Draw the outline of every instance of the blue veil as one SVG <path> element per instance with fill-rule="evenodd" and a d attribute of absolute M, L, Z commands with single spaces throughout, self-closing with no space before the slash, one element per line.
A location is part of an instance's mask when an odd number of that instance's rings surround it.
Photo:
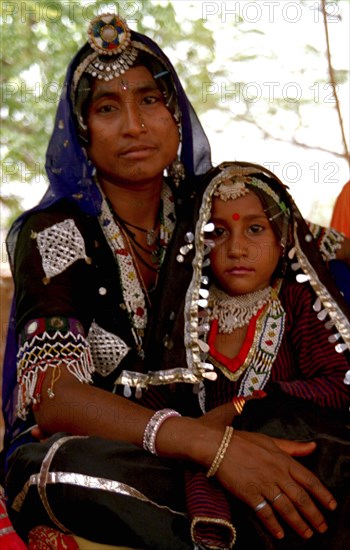
<path fill-rule="evenodd" d="M 85 54 L 92 51 L 89 44 L 85 44 L 72 60 L 68 68 L 58 107 L 53 131 L 46 154 L 46 170 L 49 181 L 48 189 L 38 205 L 22 214 L 11 226 L 7 239 L 7 247 L 11 269 L 13 270 L 14 254 L 18 235 L 25 220 L 31 213 L 44 209 L 65 198 L 76 202 L 81 210 L 90 216 L 96 216 L 100 213 L 101 199 L 100 193 L 93 179 L 94 167 L 87 157 L 79 139 L 75 124 L 71 94 L 71 89 L 74 72 Z M 169 71 L 176 90 L 178 103 L 181 114 L 181 129 L 182 141 L 181 158 L 188 178 L 203 175 L 211 166 L 211 158 L 209 142 L 193 108 L 170 61 L 154 41 L 142 34 L 131 31 L 131 40 L 141 42 L 159 58 Z M 13 437 L 22 432 L 26 427 L 23 422 L 16 422 L 16 357 L 18 348 L 15 318 L 15 300 L 13 300 L 10 316 L 3 369 L 2 406 L 5 425 L 5 449 Z"/>

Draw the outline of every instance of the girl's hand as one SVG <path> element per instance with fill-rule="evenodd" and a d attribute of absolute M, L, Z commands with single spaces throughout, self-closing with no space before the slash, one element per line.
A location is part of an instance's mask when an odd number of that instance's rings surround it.
<path fill-rule="evenodd" d="M 235 398 L 233 399 L 243 400 L 243 406 L 241 405 L 237 408 L 232 401 L 226 404 L 217 407 L 211 410 L 198 419 L 206 426 L 220 429 L 224 430 L 226 426 L 231 425 L 235 416 L 239 414 L 239 409 L 242 408 L 243 410 L 244 403 L 252 399 L 263 399 L 267 395 L 264 391 L 258 390 L 249 396 Z"/>

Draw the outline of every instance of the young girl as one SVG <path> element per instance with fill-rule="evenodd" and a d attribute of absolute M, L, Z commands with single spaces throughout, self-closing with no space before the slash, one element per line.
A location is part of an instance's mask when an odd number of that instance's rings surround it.
<path fill-rule="evenodd" d="M 349 392 L 344 380 L 348 381 L 349 358 L 345 351 L 349 344 L 349 323 L 345 305 L 329 280 L 327 285 L 321 260 L 309 230 L 286 188 L 277 178 L 260 166 L 234 163 L 224 163 L 209 184 L 204 195 L 197 226 L 195 266 L 194 274 L 187 298 L 187 320 L 191 329 L 186 335 L 187 356 L 192 366 L 203 370 L 204 361 L 212 365 L 211 378 L 217 378 L 215 383 L 206 382 L 201 391 L 202 410 L 207 411 L 237 396 L 248 396 L 260 390 L 267 391 L 272 384 L 276 384 L 287 394 L 312 401 L 322 407 L 345 411 L 349 404 Z M 210 265 L 208 298 L 203 287 L 203 275 Z"/>
<path fill-rule="evenodd" d="M 313 550 L 346 550 L 350 533 L 348 523 L 345 519 L 350 503 L 349 479 L 350 467 L 349 393 L 350 373 L 349 349 L 350 343 L 350 316 L 345 302 L 324 268 L 312 234 L 284 185 L 270 172 L 261 166 L 235 162 L 222 164 L 210 172 L 200 208 L 193 242 L 188 246 L 195 249 L 192 280 L 187 292 L 185 310 L 185 344 L 189 368 L 204 378 L 197 390 L 204 422 L 234 427 L 233 447 L 241 430 L 263 433 L 277 438 L 316 441 L 318 450 L 306 464 L 337 497 L 338 503 L 337 513 L 328 519 L 330 527 L 315 535 L 304 547 Z M 278 483 L 272 485 L 253 511 L 247 509 L 237 500 L 226 495 L 200 472 L 187 473 L 187 485 L 192 491 L 192 524 L 203 530 L 210 514 L 216 518 L 217 525 L 230 523 L 236 527 L 238 548 L 277 548 L 300 549 L 300 543 L 286 526 L 287 540 L 275 542 L 259 525 L 257 519 L 269 514 L 271 505 L 281 505 L 286 521 L 289 514 L 284 489 Z M 222 445 L 214 463 L 215 474 L 225 467 L 227 459 L 226 445 Z M 258 489 L 252 482 L 249 490 L 253 495 Z M 239 490 L 248 490 L 243 481 Z"/>

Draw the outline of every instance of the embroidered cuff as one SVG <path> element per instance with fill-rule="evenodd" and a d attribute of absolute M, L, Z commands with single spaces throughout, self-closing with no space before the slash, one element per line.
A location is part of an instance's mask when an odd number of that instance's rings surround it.
<path fill-rule="evenodd" d="M 313 237 L 317 242 L 318 249 L 321 253 L 324 260 L 328 261 L 332 260 L 336 258 L 336 251 L 341 248 L 341 244 L 344 240 L 344 235 L 335 230 L 331 228 L 325 228 L 315 224 L 309 223 L 309 228 L 311 233 Z"/>
<path fill-rule="evenodd" d="M 75 319 L 57 317 L 43 318 L 30 321 L 25 327 L 20 337 L 20 346 L 17 357 L 17 379 L 20 387 L 18 396 L 17 413 L 20 418 L 25 419 L 30 406 L 37 407 L 40 401 L 41 390 L 45 374 L 50 366 L 53 370 L 51 386 L 48 391 L 50 397 L 54 397 L 53 388 L 55 381 L 59 378 L 61 365 L 65 365 L 70 373 L 83 383 L 92 383 L 91 375 L 94 371 L 89 345 L 84 336 L 83 328 L 80 322 Z"/>

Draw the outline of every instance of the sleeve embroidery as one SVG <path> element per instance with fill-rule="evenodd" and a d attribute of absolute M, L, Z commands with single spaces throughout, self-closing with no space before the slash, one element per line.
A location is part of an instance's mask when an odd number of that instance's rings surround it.
<path fill-rule="evenodd" d="M 96 371 L 102 376 L 107 376 L 114 371 L 129 351 L 130 349 L 124 341 L 117 335 L 109 332 L 105 330 L 97 324 L 93 322 L 90 328 L 87 339 L 90 345 L 92 358 Z"/>
<path fill-rule="evenodd" d="M 39 252 L 42 259 L 42 266 L 45 274 L 48 279 L 63 272 L 78 259 L 83 259 L 89 263 L 89 259 L 86 254 L 84 240 L 73 219 L 67 219 L 62 222 L 53 225 L 37 233 L 32 233 L 32 238 L 36 239 Z"/>

